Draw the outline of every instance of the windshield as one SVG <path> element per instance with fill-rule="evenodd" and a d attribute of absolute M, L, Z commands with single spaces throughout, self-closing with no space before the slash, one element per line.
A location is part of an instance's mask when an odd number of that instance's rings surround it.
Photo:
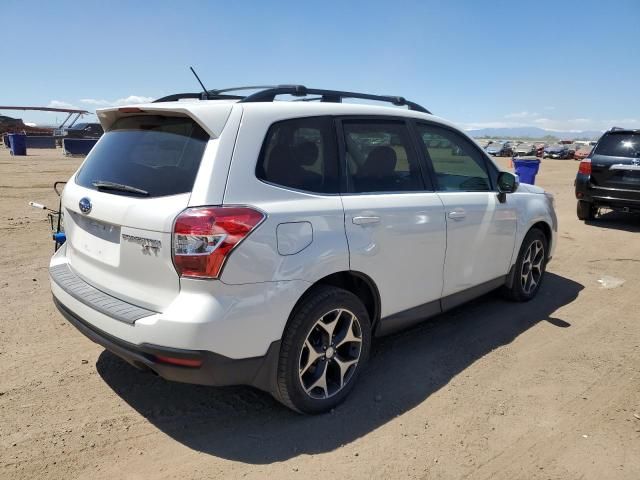
<path fill-rule="evenodd" d="M 602 137 L 598 143 L 594 153 L 599 155 L 623 157 L 630 157 L 635 158 L 640 157 L 640 133 L 620 132 L 621 133 L 610 132 Z"/>
<path fill-rule="evenodd" d="M 191 191 L 209 137 L 203 129 L 190 118 L 182 117 L 146 116 L 125 117 L 117 120 L 91 151 L 76 178 L 76 183 L 87 188 L 98 189 L 111 193 L 123 195 L 135 194 L 135 189 L 143 191 L 151 197 L 174 195 Z M 103 185 L 114 184 L 126 187 L 126 189 L 105 189 Z"/>

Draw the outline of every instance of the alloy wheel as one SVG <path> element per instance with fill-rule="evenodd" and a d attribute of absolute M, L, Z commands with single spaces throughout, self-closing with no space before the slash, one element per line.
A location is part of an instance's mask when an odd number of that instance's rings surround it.
<path fill-rule="evenodd" d="M 299 377 L 303 390 L 313 399 L 324 399 L 334 396 L 344 388 L 353 376 L 358 364 L 362 350 L 362 332 L 359 320 L 351 311 L 344 309 L 334 309 L 321 316 L 312 327 L 305 340 L 299 359 Z"/>
<path fill-rule="evenodd" d="M 543 271 L 543 264 L 545 256 L 543 241 L 538 240 L 534 240 L 529 246 L 525 254 L 521 269 L 521 284 L 523 292 L 528 295 L 535 290 L 541 279 Z"/>

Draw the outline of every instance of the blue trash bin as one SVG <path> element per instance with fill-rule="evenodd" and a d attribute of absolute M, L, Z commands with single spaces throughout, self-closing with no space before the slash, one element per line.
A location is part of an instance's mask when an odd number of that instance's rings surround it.
<path fill-rule="evenodd" d="M 26 156 L 26 135 L 22 134 L 8 134 L 10 146 L 11 154 L 15 156 Z"/>
<path fill-rule="evenodd" d="M 521 183 L 524 183 L 534 185 L 536 176 L 539 170 L 540 163 L 540 159 L 527 159 L 513 158 L 513 163 L 515 168 L 515 172 L 518 176 Z"/>

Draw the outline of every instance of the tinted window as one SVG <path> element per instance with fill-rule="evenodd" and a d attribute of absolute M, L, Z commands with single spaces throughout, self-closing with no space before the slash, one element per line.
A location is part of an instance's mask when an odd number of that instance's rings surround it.
<path fill-rule="evenodd" d="M 595 150 L 594 154 L 623 157 L 631 157 L 635 158 L 640 157 L 640 133 L 609 133 L 604 135 L 599 141 Z"/>
<path fill-rule="evenodd" d="M 321 193 L 338 193 L 338 166 L 333 121 L 327 117 L 315 117 L 289 120 L 276 123 L 269 128 L 257 166 L 256 173 L 257 177 L 268 182 L 287 187 L 307 191 Z"/>
<path fill-rule="evenodd" d="M 463 137 L 450 130 L 428 125 L 418 125 L 418 133 L 426 148 L 426 151 L 435 171 L 437 186 L 440 191 L 491 191 L 491 184 L 483 156 Z"/>
<path fill-rule="evenodd" d="M 344 121 L 343 126 L 345 140 L 347 167 L 349 175 L 351 191 L 360 193 L 374 192 L 422 191 L 424 187 L 419 166 L 406 125 L 402 122 L 368 121 Z"/>
<path fill-rule="evenodd" d="M 150 197 L 180 194 L 191 191 L 209 137 L 204 130 L 191 119 L 180 117 L 146 116 L 134 116 L 118 119 L 91 151 L 76 178 L 76 182 L 84 187 L 96 189 L 94 182 L 110 182 L 126 185 L 148 192 Z M 108 190 L 109 193 L 123 194 L 123 192 Z"/>

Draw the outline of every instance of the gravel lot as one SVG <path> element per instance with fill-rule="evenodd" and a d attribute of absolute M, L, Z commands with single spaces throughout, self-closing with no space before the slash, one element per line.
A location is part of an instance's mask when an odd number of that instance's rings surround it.
<path fill-rule="evenodd" d="M 555 194 L 560 223 L 558 248 L 539 296 L 529 304 L 511 304 L 493 293 L 411 330 L 384 339 L 375 346 L 368 369 L 349 400 L 331 414 L 309 418 L 289 412 L 265 394 L 248 388 L 219 389 L 170 383 L 134 369 L 83 337 L 58 314 L 51 302 L 47 266 L 52 247 L 44 214 L 26 205 L 31 200 L 58 206 L 51 183 L 68 178 L 82 160 L 63 158 L 59 150 L 32 150 L 28 157 L 14 158 L 0 149 L 0 237 L 3 244 L 0 271 L 0 478 L 181 479 L 230 478 L 323 478 L 634 479 L 640 478 L 640 245 L 640 218 L 608 214 L 590 226 L 576 220 L 572 185 L 578 162 L 544 160 L 537 182 Z M 604 288 L 598 280 L 608 277 L 625 280 L 618 288 Z"/>

